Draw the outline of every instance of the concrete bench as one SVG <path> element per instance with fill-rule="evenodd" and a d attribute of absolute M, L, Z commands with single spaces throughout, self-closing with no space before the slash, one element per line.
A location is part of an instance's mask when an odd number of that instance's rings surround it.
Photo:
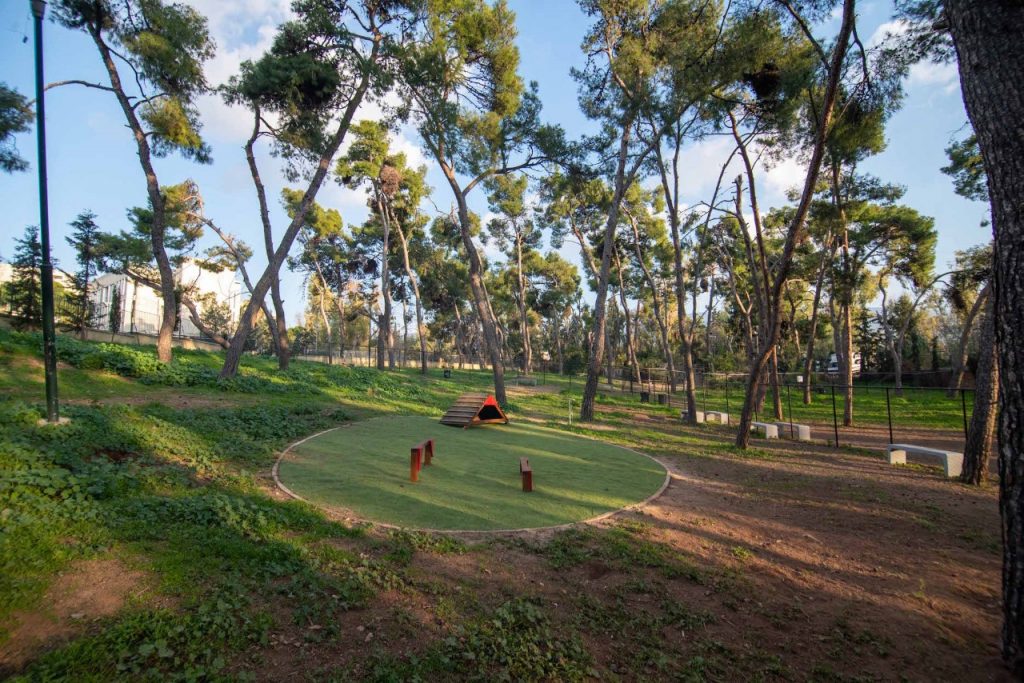
<path fill-rule="evenodd" d="M 780 435 L 788 435 L 792 434 L 798 441 L 811 441 L 811 431 L 808 425 L 792 423 L 792 431 L 789 422 L 779 421 L 774 423 L 777 427 Z"/>
<path fill-rule="evenodd" d="M 961 453 L 907 444 L 888 444 L 888 459 L 890 464 L 906 464 L 907 453 L 925 457 L 941 459 L 946 477 L 957 477 L 961 475 L 963 464 L 963 454 Z"/>
<path fill-rule="evenodd" d="M 762 422 L 751 422 L 751 429 L 761 431 L 766 439 L 779 439 L 779 428 L 774 424 Z"/>
<path fill-rule="evenodd" d="M 697 410 L 695 413 L 695 423 L 700 424 L 704 424 L 706 419 L 704 411 Z M 680 419 L 684 422 L 688 422 L 688 411 L 684 409 L 680 413 Z"/>
<path fill-rule="evenodd" d="M 707 421 L 709 422 L 716 421 L 724 425 L 729 425 L 729 416 L 727 413 L 718 411 L 707 411 L 705 415 Z"/>

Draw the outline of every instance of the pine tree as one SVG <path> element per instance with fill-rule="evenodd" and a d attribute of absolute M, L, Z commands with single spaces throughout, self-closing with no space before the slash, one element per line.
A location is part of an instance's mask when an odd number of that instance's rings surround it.
<path fill-rule="evenodd" d="M 79 267 L 72 279 L 72 292 L 71 297 L 74 304 L 70 322 L 74 328 L 83 332 L 90 322 L 93 314 L 93 306 L 89 295 L 93 280 L 97 272 L 98 252 L 100 233 L 99 227 L 95 222 L 96 215 L 88 210 L 79 214 L 75 221 L 70 224 L 73 229 L 72 234 L 65 239 L 74 249 Z"/>
<path fill-rule="evenodd" d="M 41 277 L 40 270 L 42 259 L 42 252 L 37 226 L 27 226 L 23 238 L 16 240 L 15 256 L 12 262 L 13 276 L 8 286 L 11 309 L 18 327 L 37 326 L 41 324 Z"/>
<path fill-rule="evenodd" d="M 110 307 L 108 315 L 108 329 L 113 334 L 120 332 L 123 321 L 123 310 L 121 291 L 119 287 L 115 287 L 113 290 L 110 303 Z"/>

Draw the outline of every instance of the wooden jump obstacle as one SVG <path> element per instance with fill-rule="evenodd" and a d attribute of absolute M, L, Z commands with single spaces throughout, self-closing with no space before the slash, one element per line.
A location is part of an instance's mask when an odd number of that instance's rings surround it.
<path fill-rule="evenodd" d="M 423 466 L 431 466 L 434 453 L 434 443 L 433 439 L 428 439 L 412 447 L 410 454 L 410 482 L 417 482 L 419 478 L 419 473 Z"/>
<path fill-rule="evenodd" d="M 533 492 L 533 487 L 532 469 L 527 458 L 521 457 L 519 467 L 522 480 L 522 490 L 525 492 Z"/>
<path fill-rule="evenodd" d="M 509 420 L 495 399 L 493 395 L 473 393 L 468 393 L 459 397 L 440 420 L 441 424 L 465 428 L 480 424 L 497 423 L 508 424 Z"/>

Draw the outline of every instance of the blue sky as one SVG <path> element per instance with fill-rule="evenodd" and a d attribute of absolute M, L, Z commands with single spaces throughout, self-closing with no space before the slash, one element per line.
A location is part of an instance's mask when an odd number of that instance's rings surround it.
<path fill-rule="evenodd" d="M 64 269 L 73 270 L 73 256 L 64 239 L 70 222 L 82 210 L 92 209 L 105 230 L 127 229 L 126 208 L 146 203 L 145 186 L 132 141 L 111 94 L 69 85 L 47 93 L 50 211 L 54 255 Z M 887 130 L 888 149 L 864 163 L 862 169 L 908 188 L 903 202 L 935 218 L 939 234 L 937 266 L 952 260 L 953 251 L 989 240 L 989 233 L 978 225 L 987 214 L 986 206 L 955 196 L 949 179 L 938 170 L 947 162 L 943 151 L 952 137 L 960 137 L 966 118 L 954 67 L 923 64 L 912 69 L 903 108 L 892 118 Z M 252 126 L 243 110 L 230 109 L 212 95 L 200 101 L 205 137 L 213 150 L 214 164 L 205 167 L 172 156 L 156 162 L 162 184 L 172 184 L 191 177 L 200 185 L 210 218 L 254 247 L 253 274 L 263 269 L 262 240 L 255 197 L 241 148 Z M 583 65 L 579 45 L 588 21 L 571 0 L 509 0 L 517 16 L 523 79 L 539 81 L 545 120 L 561 124 L 572 138 L 590 128 L 577 109 L 576 87 L 569 75 L 570 67 Z M 228 79 L 243 59 L 256 58 L 269 43 L 276 26 L 288 16 L 288 0 L 188 0 L 208 17 L 219 53 L 207 66 L 208 79 L 215 84 Z M 18 149 L 33 165 L 28 173 L 0 176 L 0 258 L 8 261 L 25 226 L 38 223 L 34 134 L 18 137 Z M 8 0 L 0 4 L 0 80 L 30 95 L 33 87 L 30 10 L 28 0 Z M 103 76 L 97 53 L 87 37 L 46 23 L 46 82 L 75 78 L 102 82 Z M 721 162 L 729 152 L 728 141 L 720 139 L 696 143 L 683 156 L 684 201 L 692 205 L 708 199 Z M 784 162 L 760 177 L 761 206 L 782 206 L 786 189 L 802 182 L 803 170 L 796 162 Z M 366 214 L 362 193 L 330 184 L 317 197 L 322 204 L 339 209 L 348 223 L 360 223 Z M 890 2 L 860 2 L 858 27 L 862 36 L 880 35 L 893 12 Z M 289 321 L 302 314 L 302 282 L 298 275 L 284 272 L 284 289 Z M 260 162 L 272 201 L 285 184 L 276 162 L 264 150 Z M 435 189 L 433 202 L 444 211 L 451 205 L 451 195 L 439 174 L 431 168 L 427 179 Z M 415 161 L 426 163 L 413 130 L 408 130 L 394 143 Z M 273 200 L 274 228 L 279 235 L 287 224 L 282 210 Z M 474 207 L 481 215 L 488 213 L 483 195 L 474 198 Z M 563 251 L 573 258 L 571 245 Z M 372 108 L 362 116 L 373 117 Z"/>

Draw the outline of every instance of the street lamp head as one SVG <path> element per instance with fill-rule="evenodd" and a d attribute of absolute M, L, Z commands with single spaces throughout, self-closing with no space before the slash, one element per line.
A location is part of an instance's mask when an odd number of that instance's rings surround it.
<path fill-rule="evenodd" d="M 32 10 L 34 16 L 38 19 L 42 19 L 44 15 L 45 11 L 46 4 L 46 0 L 31 0 Z"/>

